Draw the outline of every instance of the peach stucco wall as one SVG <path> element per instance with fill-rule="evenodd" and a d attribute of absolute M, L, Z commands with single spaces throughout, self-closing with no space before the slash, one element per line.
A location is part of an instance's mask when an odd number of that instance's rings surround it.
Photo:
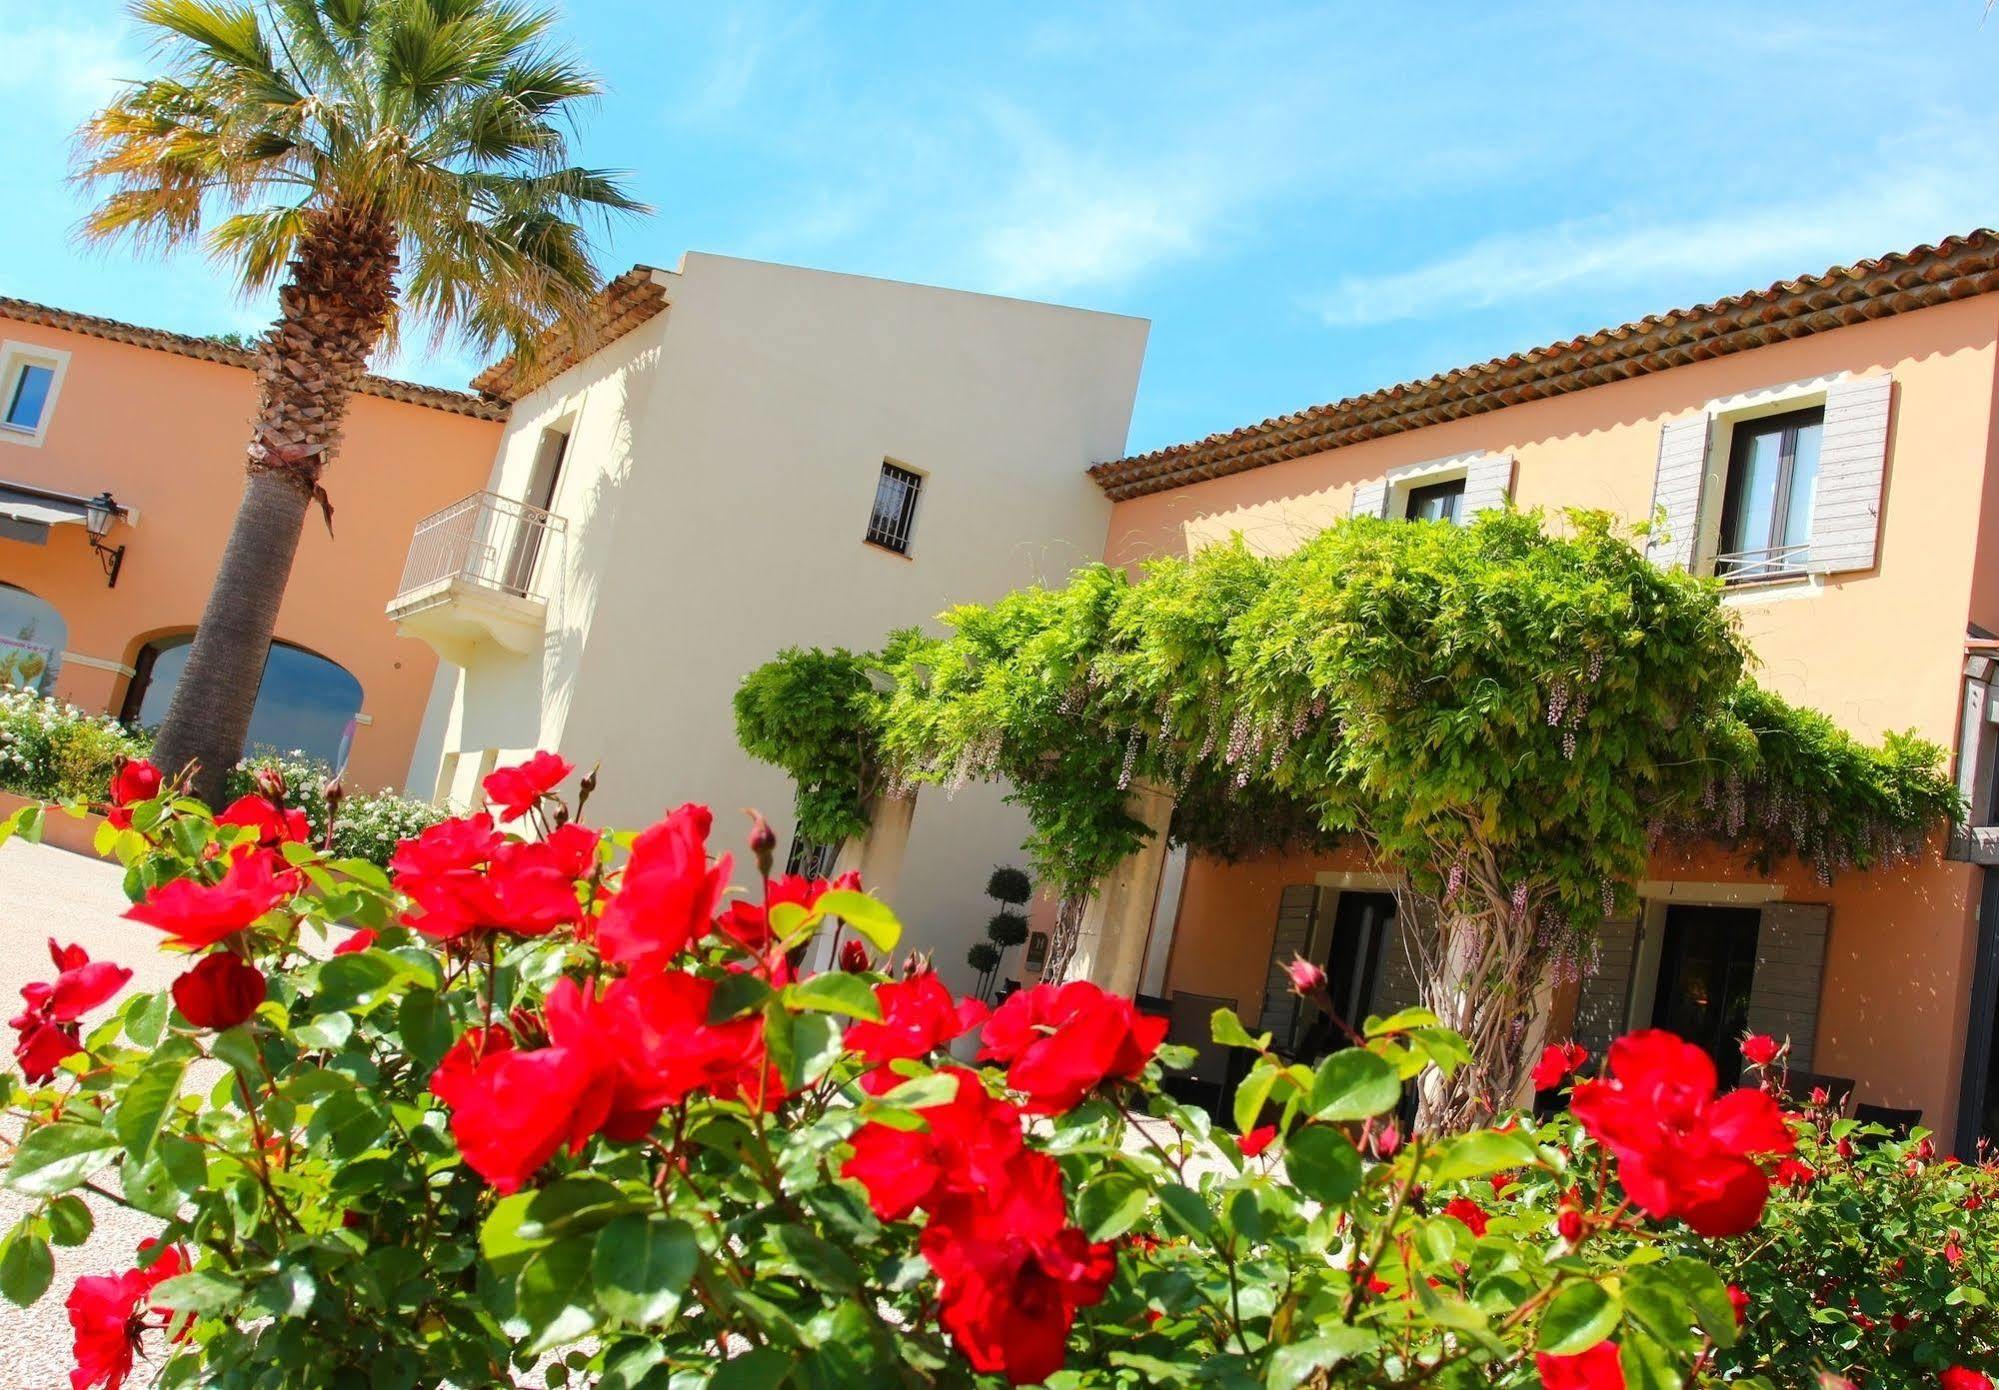
<path fill-rule="evenodd" d="M 128 668 L 147 639 L 192 629 L 200 616 L 241 493 L 244 449 L 257 395 L 251 371 L 0 318 L 0 338 L 72 354 L 40 447 L 0 441 L 0 481 L 89 496 L 105 490 L 138 512 L 136 525 L 115 525 L 106 541 L 127 546 L 119 584 L 110 589 L 79 525 L 57 526 L 44 547 L 0 538 L 0 578 L 54 604 L 68 625 L 66 652 Z M 367 724 L 356 731 L 348 777 L 361 787 L 402 786 L 437 665 L 425 643 L 399 637 L 383 609 L 395 592 L 415 520 L 482 486 L 500 433 L 498 423 L 361 394 L 353 399 L 343 447 L 324 479 L 336 512 L 332 537 L 315 510 L 308 521 L 275 635 L 338 662 L 360 681 Z M 128 677 L 71 658 L 61 665 L 56 692 L 86 708 L 117 711 Z"/>
<path fill-rule="evenodd" d="M 1865 573 L 1832 576 L 1818 592 L 1732 596 L 1763 683 L 1793 701 L 1820 709 L 1863 738 L 1908 727 L 1953 748 L 1961 699 L 1960 672 L 1967 619 L 1999 628 L 1999 442 L 1992 430 L 1999 296 L 1985 296 L 1380 439 L 1117 504 L 1105 558 L 1126 565 L 1153 554 L 1181 554 L 1239 532 L 1257 550 L 1281 554 L 1348 512 L 1353 486 L 1400 466 L 1482 450 L 1514 456 L 1514 498 L 1522 507 L 1604 507 L 1637 523 L 1649 515 L 1661 425 L 1719 400 L 1841 372 L 1892 372 L 1895 383 L 1878 565 Z M 1909 869 L 1841 876 L 1829 890 L 1802 874 L 1785 877 L 1787 899 L 1832 904 L 1832 928 L 1819 1031 L 1819 1067 L 1859 1076 L 1863 1099 L 1922 1106 L 1932 1122 L 1950 1123 L 1955 1105 L 1975 936 L 1978 874 L 1971 866 L 1933 860 Z M 1235 866 L 1200 860 L 1188 867 L 1168 986 L 1237 996 L 1252 1019 L 1260 997 L 1280 890 L 1332 865 L 1276 856 Z M 1659 874 L 1713 882 L 1749 876 L 1748 870 L 1714 862 Z"/>

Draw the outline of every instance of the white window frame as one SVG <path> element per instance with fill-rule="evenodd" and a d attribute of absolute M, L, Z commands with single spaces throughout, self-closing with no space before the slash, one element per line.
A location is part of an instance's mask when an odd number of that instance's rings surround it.
<path fill-rule="evenodd" d="M 1706 465 L 1691 573 L 1710 577 L 1715 573 L 1735 426 L 1758 419 L 1826 405 L 1830 386 L 1855 378 L 1855 373 L 1843 371 L 1710 400 L 1704 407 L 1709 428 Z M 1724 604 L 1762 603 L 1779 599 L 1815 597 L 1825 589 L 1824 574 L 1804 573 L 1763 580 L 1748 580 L 1729 585 L 1723 597 Z"/>
<path fill-rule="evenodd" d="M 1467 479 L 1470 465 L 1486 456 L 1487 451 L 1476 450 L 1401 466 L 1387 471 L 1384 477 L 1387 487 L 1383 516 L 1395 520 L 1406 519 L 1409 494 L 1419 488 L 1452 481 Z M 1460 524 L 1468 519 L 1460 516 Z"/>
<path fill-rule="evenodd" d="M 0 340 L 0 414 L 11 400 L 22 369 L 31 366 L 45 367 L 52 371 L 52 378 L 42 411 L 35 428 L 29 429 L 0 420 L 0 442 L 39 448 L 45 440 L 49 424 L 56 410 L 70 357 L 69 352 L 17 340 Z"/>

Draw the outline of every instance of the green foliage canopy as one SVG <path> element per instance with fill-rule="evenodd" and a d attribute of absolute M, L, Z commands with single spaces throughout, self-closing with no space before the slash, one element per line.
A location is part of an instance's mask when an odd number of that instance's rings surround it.
<path fill-rule="evenodd" d="M 1593 923 L 1627 893 L 1663 838 L 1714 838 L 1761 859 L 1798 855 L 1824 873 L 1914 851 L 1961 808 L 1936 746 L 1904 734 L 1869 748 L 1817 713 L 1792 707 L 1746 677 L 1750 657 L 1716 583 L 1653 565 L 1606 513 L 1569 512 L 1558 530 L 1536 513 L 1489 512 L 1467 527 L 1361 518 L 1337 524 L 1281 558 L 1255 555 L 1239 540 L 1147 564 L 1140 579 L 1103 564 L 1080 569 L 1063 588 L 1024 588 L 993 603 L 949 609 L 939 639 L 903 633 L 878 657 L 789 651 L 749 677 L 737 702 L 744 747 L 799 777 L 801 822 L 815 839 L 851 834 L 875 790 L 1002 778 L 1030 817 L 1038 875 L 1069 892 L 1083 891 L 1144 840 L 1145 828 L 1127 812 L 1128 788 L 1142 780 L 1174 791 L 1174 838 L 1203 853 L 1235 857 L 1285 845 L 1363 840 L 1425 892 L 1448 898 L 1458 872 L 1477 857 L 1544 915 Z"/>

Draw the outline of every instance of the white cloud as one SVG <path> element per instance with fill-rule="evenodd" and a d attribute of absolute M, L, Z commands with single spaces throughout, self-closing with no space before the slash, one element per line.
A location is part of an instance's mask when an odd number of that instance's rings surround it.
<path fill-rule="evenodd" d="M 1894 251 L 1982 225 L 1993 218 L 1993 193 L 1999 162 L 1983 151 L 1931 147 L 1914 163 L 1892 150 L 1875 162 L 1881 172 L 1851 180 L 1827 169 L 1828 196 L 1746 206 L 1719 214 L 1661 216 L 1656 205 L 1485 239 L 1457 253 L 1397 272 L 1345 276 L 1312 304 L 1328 326 L 1351 327 L 1448 317 L 1470 310 L 1616 288 L 1693 284 L 1722 293 L 1752 287 L 1757 277 L 1815 272 L 1825 266 Z"/>

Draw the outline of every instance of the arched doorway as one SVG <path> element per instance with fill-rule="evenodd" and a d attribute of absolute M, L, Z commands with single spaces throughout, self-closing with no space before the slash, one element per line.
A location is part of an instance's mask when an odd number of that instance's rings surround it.
<path fill-rule="evenodd" d="M 300 753 L 339 770 L 346 763 L 362 701 L 361 683 L 340 664 L 289 643 L 273 642 L 265 664 L 247 738 L 246 753 Z M 192 632 L 154 639 L 139 652 L 124 708 L 125 722 L 154 729 L 164 718 L 192 650 Z"/>
<path fill-rule="evenodd" d="M 45 694 L 52 693 L 67 637 L 66 622 L 50 603 L 20 587 L 0 582 L 0 687 L 24 688 Z"/>

